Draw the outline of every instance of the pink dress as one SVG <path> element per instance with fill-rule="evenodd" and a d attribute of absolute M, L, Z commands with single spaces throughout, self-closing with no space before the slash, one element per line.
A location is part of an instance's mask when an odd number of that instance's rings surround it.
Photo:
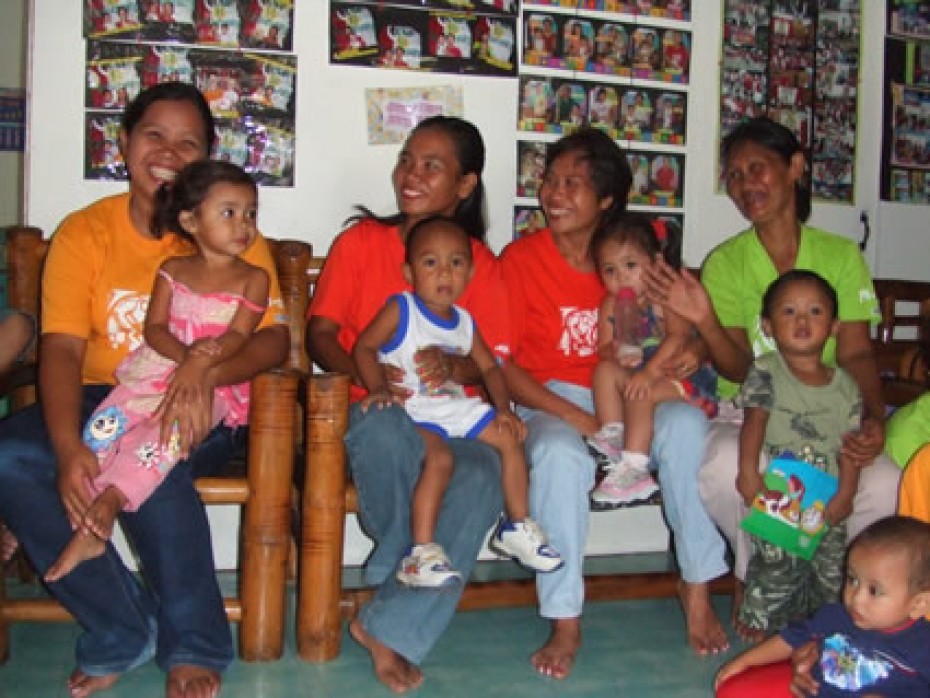
<path fill-rule="evenodd" d="M 127 498 L 126 511 L 134 511 L 150 496 L 178 461 L 179 451 L 178 437 L 175 433 L 164 447 L 159 446 L 160 420 L 152 418 L 162 399 L 176 364 L 144 344 L 128 354 L 115 371 L 118 384 L 98 407 L 84 428 L 83 439 L 99 458 L 100 470 L 91 487 L 93 494 L 98 495 L 111 485 L 117 487 Z M 198 294 L 160 270 L 160 275 L 170 284 L 172 291 L 169 313 L 169 327 L 173 335 L 187 346 L 197 339 L 218 337 L 226 331 L 240 304 L 260 313 L 265 309 L 236 294 L 220 293 Z M 223 423 L 231 428 L 247 424 L 249 404 L 249 383 L 218 387 L 214 393 L 211 428 Z"/>

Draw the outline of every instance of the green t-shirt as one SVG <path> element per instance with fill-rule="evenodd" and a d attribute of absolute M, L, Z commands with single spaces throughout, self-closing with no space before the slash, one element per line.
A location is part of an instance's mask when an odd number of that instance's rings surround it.
<path fill-rule="evenodd" d="M 904 469 L 911 458 L 922 446 L 930 441 L 930 392 L 897 409 L 891 417 L 887 420 L 885 428 L 886 437 L 885 451 L 894 462 Z"/>
<path fill-rule="evenodd" d="M 860 392 L 853 378 L 841 368 L 836 368 L 832 379 L 827 385 L 813 386 L 804 384 L 795 377 L 779 353 L 773 352 L 756 358 L 741 389 L 744 407 L 758 407 L 769 413 L 764 442 L 766 454 L 772 457 L 787 455 L 807 462 L 833 475 L 838 475 L 838 458 L 843 433 L 859 428 L 861 408 Z"/>
<path fill-rule="evenodd" d="M 755 357 L 775 350 L 774 342 L 762 332 L 760 315 L 762 298 L 767 288 L 779 275 L 754 229 L 750 228 L 722 243 L 709 254 L 703 265 L 701 280 L 708 292 L 721 325 L 725 328 L 746 329 Z M 845 238 L 808 226 L 803 226 L 795 268 L 814 271 L 828 281 L 836 290 L 839 302 L 838 316 L 841 322 L 879 322 L 880 314 L 869 270 L 855 243 Z M 721 377 L 717 382 L 721 398 L 733 398 L 739 391 L 739 386 Z M 824 347 L 823 362 L 831 366 L 836 366 L 836 341 L 831 338 Z"/>

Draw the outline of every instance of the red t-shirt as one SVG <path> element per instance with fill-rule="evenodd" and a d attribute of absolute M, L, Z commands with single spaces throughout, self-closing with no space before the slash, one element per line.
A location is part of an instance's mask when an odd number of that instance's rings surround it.
<path fill-rule="evenodd" d="M 591 386 L 593 368 L 598 361 L 597 344 L 597 328 L 598 308 L 605 291 L 595 272 L 584 273 L 569 265 L 558 250 L 549 230 L 545 229 L 510 243 L 500 256 L 509 295 L 511 323 L 510 345 L 513 361 L 526 370 L 541 384 L 553 379 L 587 387 Z"/>
<path fill-rule="evenodd" d="M 338 343 L 350 353 L 359 335 L 381 309 L 389 297 L 402 291 L 412 290 L 403 277 L 402 268 L 405 255 L 405 247 L 396 226 L 388 226 L 369 219 L 354 224 L 339 235 L 330 249 L 315 290 L 308 317 L 317 315 L 329 318 L 339 326 Z M 456 303 L 470 312 L 485 342 L 499 359 L 509 356 L 509 319 L 507 294 L 498 260 L 483 242 L 471 239 L 474 270 L 473 277 Z M 350 399 L 357 400 L 364 396 L 364 390 L 353 385 Z"/>

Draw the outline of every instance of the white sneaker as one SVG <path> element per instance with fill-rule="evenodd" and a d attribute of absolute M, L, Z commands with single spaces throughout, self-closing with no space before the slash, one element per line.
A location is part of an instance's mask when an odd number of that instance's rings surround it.
<path fill-rule="evenodd" d="M 608 462 L 615 463 L 619 462 L 622 454 L 623 447 L 624 425 L 621 423 L 610 423 L 605 425 L 595 434 L 585 439 L 588 446 L 598 454 L 604 457 Z"/>
<path fill-rule="evenodd" d="M 428 543 L 412 547 L 402 561 L 396 576 L 399 581 L 407 586 L 433 588 L 450 585 L 461 579 L 460 573 L 452 569 L 449 559 L 441 546 L 435 543 Z"/>
<path fill-rule="evenodd" d="M 616 508 L 637 502 L 647 500 L 659 491 L 659 486 L 648 470 L 638 468 L 631 465 L 625 460 L 620 463 L 610 466 L 606 476 L 594 490 L 591 495 L 592 506 L 596 509 L 607 509 Z"/>
<path fill-rule="evenodd" d="M 546 536 L 536 522 L 528 517 L 521 521 L 514 522 L 504 517 L 490 541 L 490 546 L 495 552 L 515 559 L 522 565 L 536 572 L 551 572 L 561 567 L 563 563 L 561 555 L 549 545 Z"/>

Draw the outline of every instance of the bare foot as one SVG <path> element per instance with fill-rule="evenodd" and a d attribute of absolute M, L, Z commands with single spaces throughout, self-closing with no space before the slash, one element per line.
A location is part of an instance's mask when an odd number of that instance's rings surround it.
<path fill-rule="evenodd" d="M 107 540 L 111 538 L 116 517 L 126 504 L 127 498 L 119 489 L 111 485 L 106 488 L 93 502 L 86 512 L 82 523 L 85 528 L 101 539 Z"/>
<path fill-rule="evenodd" d="M 180 664 L 174 666 L 169 670 L 166 681 L 166 698 L 213 698 L 219 695 L 222 679 L 218 672 L 200 666 Z"/>
<path fill-rule="evenodd" d="M 89 676 L 79 669 L 75 669 L 69 678 L 68 683 L 68 687 L 69 695 L 73 698 L 83 698 L 99 691 L 106 690 L 113 686 L 119 678 L 120 674 L 113 674 L 102 676 Z"/>
<path fill-rule="evenodd" d="M 78 530 L 57 559 L 47 571 L 44 578 L 46 582 L 55 582 L 72 571 L 76 566 L 82 562 L 102 555 L 105 550 L 105 542 L 93 534 Z"/>
<path fill-rule="evenodd" d="M 18 540 L 4 524 L 0 522 L 0 559 L 4 563 L 8 562 L 16 552 L 19 546 Z"/>
<path fill-rule="evenodd" d="M 574 618 L 556 619 L 551 620 L 551 628 L 549 637 L 546 643 L 532 655 L 531 661 L 534 667 L 540 674 L 560 680 L 567 678 L 572 670 L 576 654 L 581 645 L 581 621 L 579 616 Z"/>
<path fill-rule="evenodd" d="M 423 676 L 419 668 L 390 648 L 378 641 L 366 632 L 357 618 L 349 625 L 349 631 L 354 640 L 369 652 L 376 676 L 382 683 L 395 693 L 404 693 L 409 690 L 419 687 L 423 681 Z"/>
<path fill-rule="evenodd" d="M 710 589 L 707 583 L 692 584 L 681 580 L 678 586 L 679 596 L 685 615 L 687 629 L 688 641 L 692 648 L 700 655 L 716 654 L 726 651 L 730 646 L 725 632 L 711 604 L 710 595 Z"/>

